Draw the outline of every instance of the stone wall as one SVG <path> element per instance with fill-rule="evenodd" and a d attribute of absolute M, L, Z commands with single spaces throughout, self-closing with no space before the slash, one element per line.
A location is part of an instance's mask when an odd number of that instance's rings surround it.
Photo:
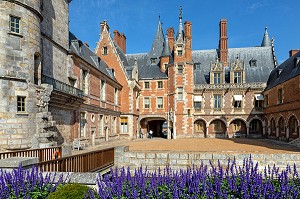
<path fill-rule="evenodd" d="M 115 166 L 121 167 L 125 167 L 129 166 L 131 171 L 133 171 L 141 166 L 146 167 L 148 171 L 156 171 L 159 167 L 163 169 L 166 165 L 170 165 L 172 169 L 176 170 L 183 169 L 193 165 L 200 165 L 202 161 L 204 165 L 210 165 L 210 161 L 215 165 L 217 165 L 219 160 L 222 166 L 226 166 L 229 158 L 232 159 L 236 158 L 236 162 L 238 166 L 242 166 L 244 158 L 249 158 L 251 154 L 253 162 L 258 162 L 259 170 L 263 171 L 264 167 L 268 165 L 273 166 L 274 164 L 281 169 L 285 169 L 288 164 L 293 166 L 293 164 L 300 165 L 300 158 L 299 153 L 278 154 L 280 153 L 273 154 L 253 153 L 255 154 L 243 153 L 223 153 L 201 152 L 193 152 L 159 151 L 129 151 L 127 146 L 121 146 L 115 148 Z M 298 173 L 300 170 L 300 168 L 298 168 Z"/>

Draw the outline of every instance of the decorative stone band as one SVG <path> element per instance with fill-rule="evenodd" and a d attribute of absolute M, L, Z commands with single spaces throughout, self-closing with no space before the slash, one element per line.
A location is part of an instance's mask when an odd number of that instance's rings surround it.
<path fill-rule="evenodd" d="M 247 89 L 250 90 L 262 90 L 266 87 L 266 83 L 262 83 L 258 82 L 259 83 L 250 83 L 232 84 L 202 84 L 194 85 L 194 92 L 205 90 L 241 90 Z"/>

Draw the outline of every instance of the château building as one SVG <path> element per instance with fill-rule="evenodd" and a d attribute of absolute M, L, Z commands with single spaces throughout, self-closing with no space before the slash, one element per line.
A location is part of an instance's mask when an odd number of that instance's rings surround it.
<path fill-rule="evenodd" d="M 53 0 L 49 1 L 37 0 L 20 1 L 2 0 L 0 4 L 0 16 L 3 22 L 0 31 L 0 90 L 0 149 L 19 149 L 47 147 L 64 144 L 71 144 L 75 140 L 79 140 L 87 145 L 97 145 L 110 140 L 145 138 L 151 128 L 155 137 L 165 137 L 170 139 L 194 137 L 200 138 L 209 137 L 232 137 L 235 132 L 239 132 L 250 137 L 270 136 L 276 138 L 282 137 L 295 139 L 299 137 L 299 113 L 292 109 L 297 97 L 287 90 L 297 84 L 297 71 L 299 53 L 297 53 L 281 65 L 277 66 L 273 40 L 270 39 L 266 28 L 261 46 L 240 48 L 228 48 L 227 19 L 221 19 L 219 24 L 220 30 L 219 44 L 217 49 L 201 50 L 201 46 L 192 47 L 192 23 L 188 21 L 183 22 L 182 10 L 180 11 L 177 30 L 169 28 L 164 32 L 160 18 L 150 51 L 137 54 L 126 54 L 126 35 L 116 30 L 112 32 L 106 20 L 100 23 L 100 35 L 95 51 L 91 51 L 88 44 L 83 42 L 69 31 L 69 0 Z M 293 67 L 294 72 L 291 76 L 288 71 Z M 281 101 L 271 101 L 276 98 L 274 92 Z"/>

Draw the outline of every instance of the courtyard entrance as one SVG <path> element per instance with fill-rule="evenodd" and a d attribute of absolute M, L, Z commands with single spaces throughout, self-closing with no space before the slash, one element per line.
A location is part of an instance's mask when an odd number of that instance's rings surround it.
<path fill-rule="evenodd" d="M 153 137 L 158 137 L 167 138 L 166 121 L 164 118 L 145 118 L 140 121 L 141 129 L 143 136 L 147 136 L 148 138 L 150 129 L 153 131 Z"/>

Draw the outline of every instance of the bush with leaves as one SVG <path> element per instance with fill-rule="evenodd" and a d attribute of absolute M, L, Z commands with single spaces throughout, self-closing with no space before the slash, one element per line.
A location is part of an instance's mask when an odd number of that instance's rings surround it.
<path fill-rule="evenodd" d="M 95 190 L 85 185 L 77 184 L 67 184 L 63 185 L 60 185 L 55 192 L 54 192 L 49 195 L 49 199 L 82 199 L 84 198 L 89 199 L 93 199 L 96 197 L 91 197 L 88 195 L 95 195 L 93 194 L 97 192 Z"/>

